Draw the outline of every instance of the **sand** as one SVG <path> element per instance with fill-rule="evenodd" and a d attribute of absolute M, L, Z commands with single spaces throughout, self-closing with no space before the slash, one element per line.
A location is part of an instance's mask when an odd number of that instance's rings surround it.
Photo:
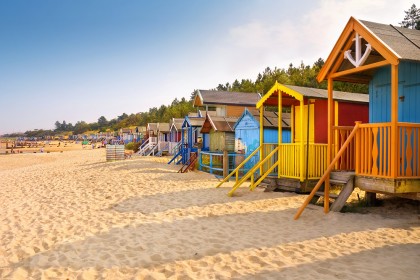
<path fill-rule="evenodd" d="M 229 185 L 216 190 L 217 179 L 212 175 L 196 171 L 185 174 L 176 173 L 179 167 L 166 164 L 167 158 L 137 157 L 117 162 L 105 162 L 105 149 L 84 150 L 57 153 L 0 155 L 0 279 L 416 279 L 420 274 L 420 224 L 418 208 L 415 204 L 375 208 L 367 214 L 351 213 L 335 213 L 323 214 L 321 207 L 310 205 L 297 222 L 292 218 L 306 197 L 292 193 L 266 192 L 258 188 L 253 192 L 241 187 L 235 197 L 227 197 Z"/>

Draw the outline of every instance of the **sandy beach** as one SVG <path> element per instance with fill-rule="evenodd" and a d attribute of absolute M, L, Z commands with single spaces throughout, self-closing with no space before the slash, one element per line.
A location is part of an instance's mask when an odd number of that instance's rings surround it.
<path fill-rule="evenodd" d="M 266 192 L 258 188 L 253 192 L 241 187 L 234 198 L 226 196 L 230 185 L 215 189 L 218 179 L 211 175 L 197 171 L 184 174 L 176 173 L 179 167 L 166 164 L 167 158 L 137 157 L 117 162 L 105 162 L 105 149 L 81 149 L 54 153 L 26 153 L 0 156 L 0 279 L 417 279 L 420 274 L 420 224 L 418 204 L 390 204 L 373 208 L 367 213 L 335 213 L 323 214 L 321 207 L 310 205 L 297 222 L 292 218 L 306 197 L 294 193 Z"/>

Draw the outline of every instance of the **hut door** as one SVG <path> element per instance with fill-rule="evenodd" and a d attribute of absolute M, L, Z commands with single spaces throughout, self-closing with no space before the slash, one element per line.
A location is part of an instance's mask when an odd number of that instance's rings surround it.
<path fill-rule="evenodd" d="M 294 138 L 294 142 L 300 142 L 302 138 L 302 132 L 300 126 L 300 106 L 296 106 L 294 112 L 295 110 L 294 123 L 294 129 L 295 133 Z M 314 104 L 310 105 L 309 127 L 309 142 L 314 143 Z M 303 119 L 303 141 L 305 142 L 307 141 L 308 109 L 308 105 L 304 105 Z"/>

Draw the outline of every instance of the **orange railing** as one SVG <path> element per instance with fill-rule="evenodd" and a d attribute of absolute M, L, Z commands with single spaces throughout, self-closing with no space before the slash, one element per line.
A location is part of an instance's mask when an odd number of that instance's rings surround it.
<path fill-rule="evenodd" d="M 373 124 L 361 124 L 359 132 L 356 137 L 356 156 L 358 160 L 356 162 L 356 174 L 359 175 L 383 177 L 391 177 L 391 163 L 390 159 L 391 151 L 391 123 L 375 123 Z"/>
<path fill-rule="evenodd" d="M 349 145 L 345 152 L 342 156 L 337 162 L 335 166 L 335 170 L 341 170 L 345 171 L 350 170 L 355 170 L 355 138 L 349 144 Z M 353 126 L 333 126 L 333 145 L 334 149 L 332 157 L 336 157 L 335 156 L 341 148 L 353 129 Z"/>
<path fill-rule="evenodd" d="M 397 177 L 420 177 L 420 124 L 406 123 L 397 123 L 397 138 L 395 143 L 391 139 L 391 123 L 375 123 L 373 124 L 361 124 L 359 131 L 356 137 L 356 166 L 355 170 L 357 175 L 381 177 L 388 178 L 392 178 L 391 171 L 392 166 L 391 157 L 391 149 L 397 149 L 397 172 L 395 173 Z"/>
<path fill-rule="evenodd" d="M 420 124 L 406 123 L 397 123 L 398 141 L 398 145 L 397 156 L 398 160 L 397 175 L 399 177 L 420 177 Z"/>

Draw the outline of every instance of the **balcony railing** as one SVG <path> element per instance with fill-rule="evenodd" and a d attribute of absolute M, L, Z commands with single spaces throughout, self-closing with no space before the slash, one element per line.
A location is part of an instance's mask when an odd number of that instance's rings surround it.
<path fill-rule="evenodd" d="M 391 150 L 397 148 L 397 169 L 396 176 L 400 178 L 420 178 L 420 124 L 408 123 L 397 123 L 397 143 L 393 143 L 391 136 L 391 123 L 375 123 L 373 124 L 361 124 L 356 139 L 356 175 L 380 177 L 387 178 L 392 178 L 391 171 L 392 166 L 391 157 Z"/>
<path fill-rule="evenodd" d="M 278 152 L 279 153 L 274 156 L 262 166 L 263 170 L 263 173 L 268 170 L 279 160 L 279 165 L 271 172 L 276 175 L 279 173 L 281 177 L 299 179 L 302 181 L 308 179 L 316 179 L 321 177 L 327 166 L 326 156 L 327 154 L 327 144 L 319 144 L 311 143 L 307 144 L 293 143 L 288 143 L 284 144 L 280 144 Z M 262 149 L 263 158 L 277 147 L 277 144 L 263 144 Z M 301 150 L 303 147 L 303 162 L 301 156 Z M 308 154 L 310 158 L 307 158 Z"/>

